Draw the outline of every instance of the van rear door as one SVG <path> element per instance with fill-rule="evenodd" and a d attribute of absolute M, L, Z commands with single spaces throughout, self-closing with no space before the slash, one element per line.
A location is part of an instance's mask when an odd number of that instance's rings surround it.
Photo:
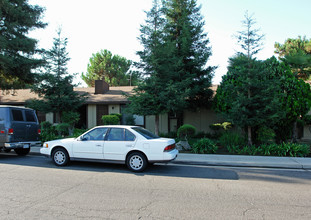
<path fill-rule="evenodd" d="M 39 125 L 38 120 L 36 116 L 35 111 L 31 110 L 25 110 L 25 114 L 26 124 L 26 135 L 25 140 L 28 141 L 38 141 L 39 139 L 38 131 L 39 127 Z"/>
<path fill-rule="evenodd" d="M 26 125 L 25 121 L 24 123 L 23 110 L 21 109 L 15 108 L 11 108 L 11 123 L 8 128 L 13 130 L 13 134 L 9 135 L 10 139 L 9 141 L 12 142 L 17 142 L 24 141 L 27 128 Z"/>
<path fill-rule="evenodd" d="M 5 119 L 7 116 L 7 109 L 5 108 L 0 108 L 0 147 L 3 147 L 5 142 L 6 142 L 6 138 L 5 123 Z"/>

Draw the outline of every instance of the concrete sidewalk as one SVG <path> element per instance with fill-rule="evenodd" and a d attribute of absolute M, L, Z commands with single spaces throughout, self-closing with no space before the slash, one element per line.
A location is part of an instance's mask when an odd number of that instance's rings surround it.
<path fill-rule="evenodd" d="M 202 165 L 219 166 L 226 166 L 247 167 L 251 167 L 274 168 L 280 168 L 301 169 L 311 169 L 311 158 L 291 157 L 285 157 L 263 156 L 257 156 L 235 155 L 225 155 L 203 154 L 192 154 L 180 153 L 176 159 L 176 160 L 171 163 L 184 164 Z"/>
<path fill-rule="evenodd" d="M 273 168 L 301 169 L 311 169 L 311 158 L 289 157 L 260 156 L 255 156 L 233 155 L 225 155 L 203 154 L 196 154 L 180 153 L 177 158 L 170 163 L 181 164 L 197 165 L 220 166 L 245 167 L 250 167 Z M 30 153 L 40 155 L 40 147 L 32 147 Z"/>

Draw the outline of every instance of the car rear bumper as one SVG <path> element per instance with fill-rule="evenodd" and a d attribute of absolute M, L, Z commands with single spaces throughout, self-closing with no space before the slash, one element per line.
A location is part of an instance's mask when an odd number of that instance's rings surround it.
<path fill-rule="evenodd" d="M 177 158 L 179 151 L 176 149 L 173 150 L 168 152 L 166 152 L 164 153 L 163 158 L 162 160 L 151 160 L 148 162 L 153 163 L 165 163 L 175 160 Z"/>
<path fill-rule="evenodd" d="M 26 148 L 34 147 L 35 146 L 39 147 L 41 146 L 41 142 L 39 141 L 30 141 L 28 142 L 16 142 L 8 143 L 4 143 L 4 147 L 8 149 Z"/>

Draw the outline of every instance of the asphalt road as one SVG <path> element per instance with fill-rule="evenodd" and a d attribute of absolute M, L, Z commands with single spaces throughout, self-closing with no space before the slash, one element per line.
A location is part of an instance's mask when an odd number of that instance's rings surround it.
<path fill-rule="evenodd" d="M 55 166 L 52 161 L 41 156 L 30 155 L 25 157 L 20 157 L 13 154 L 0 154 L 0 219 L 99 219 L 255 219 L 311 219 L 311 170 L 292 170 L 222 167 L 195 166 L 170 164 L 157 164 L 149 168 L 143 173 L 138 174 L 130 172 L 124 165 L 117 165 L 94 163 L 73 162 L 70 166 L 61 168 Z"/>

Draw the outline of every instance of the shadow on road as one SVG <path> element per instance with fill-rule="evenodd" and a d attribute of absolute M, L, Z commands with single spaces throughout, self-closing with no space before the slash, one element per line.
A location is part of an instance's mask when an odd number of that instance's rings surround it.
<path fill-rule="evenodd" d="M 22 157 L 12 153 L 7 154 L 1 153 L 0 156 L 0 164 L 6 164 L 54 169 L 93 172 L 102 172 L 125 173 L 140 176 L 159 176 L 172 177 L 191 178 L 210 179 L 233 180 L 245 180 L 264 181 L 290 183 L 302 183 L 311 184 L 311 171 L 293 170 L 267 169 L 253 168 L 249 169 L 247 168 L 225 167 L 197 166 L 172 164 L 157 164 L 150 166 L 142 173 L 134 173 L 128 170 L 126 166 L 121 164 L 94 163 L 90 162 L 82 162 L 72 161 L 67 167 L 59 167 L 55 166 L 51 159 L 46 158 L 42 156 L 38 156 L 30 155 Z"/>

